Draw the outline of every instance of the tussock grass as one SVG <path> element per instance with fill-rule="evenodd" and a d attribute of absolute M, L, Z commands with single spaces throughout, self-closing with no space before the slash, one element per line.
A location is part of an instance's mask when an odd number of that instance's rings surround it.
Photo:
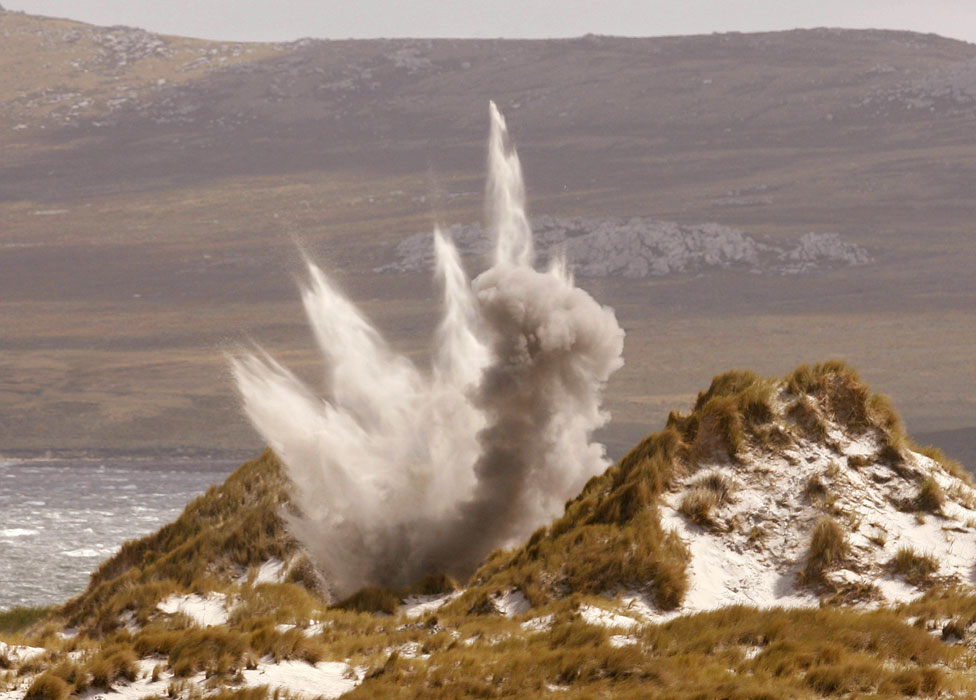
<path fill-rule="evenodd" d="M 940 514 L 945 501 L 945 495 L 939 483 L 930 474 L 922 481 L 915 499 L 915 506 L 917 510 L 929 512 L 935 514 Z"/>
<path fill-rule="evenodd" d="M 254 666 L 259 657 L 251 649 L 249 636 L 240 631 L 223 628 L 180 630 L 146 630 L 133 640 L 133 647 L 140 656 L 160 655 L 167 657 L 168 664 L 176 677 L 185 678 L 202 671 L 209 675 L 230 673 L 248 665 Z"/>
<path fill-rule="evenodd" d="M 786 414 L 800 430 L 802 435 L 810 440 L 821 442 L 827 439 L 827 426 L 819 414 L 812 400 L 805 396 L 801 396 L 787 407 Z"/>
<path fill-rule="evenodd" d="M 817 504 L 822 504 L 826 502 L 828 498 L 828 490 L 822 479 L 817 475 L 810 475 L 805 483 L 803 492 L 805 497 L 812 503 Z"/>
<path fill-rule="evenodd" d="M 732 500 L 734 485 L 730 478 L 718 472 L 711 472 L 692 483 L 683 498 L 678 510 L 694 522 L 703 526 L 715 526 L 712 514 L 713 510 Z"/>
<path fill-rule="evenodd" d="M 931 555 L 919 552 L 912 547 L 904 546 L 899 548 L 889 564 L 890 569 L 896 574 L 901 576 L 908 582 L 917 586 L 923 586 L 931 583 L 931 578 L 939 569 L 938 561 Z"/>
<path fill-rule="evenodd" d="M 829 516 L 821 516 L 813 528 L 807 554 L 804 572 L 806 583 L 818 583 L 824 581 L 824 575 L 830 568 L 834 567 L 842 561 L 849 551 L 849 546 L 843 529 L 837 521 Z"/>
<path fill-rule="evenodd" d="M 822 439 L 825 435 L 817 405 L 824 415 L 855 434 L 861 434 L 872 428 L 879 431 L 884 438 L 887 459 L 892 459 L 902 451 L 904 436 L 903 425 L 889 398 L 881 394 L 872 393 L 853 368 L 839 360 L 832 360 L 812 366 L 803 363 L 784 380 L 785 390 L 796 398 L 788 410 L 788 414 L 811 438 Z"/>
<path fill-rule="evenodd" d="M 89 663 L 85 669 L 91 678 L 90 685 L 95 688 L 110 689 L 118 680 L 135 681 L 138 670 L 137 658 L 131 647 L 126 644 L 118 643 L 102 648 L 96 658 Z"/>
<path fill-rule="evenodd" d="M 240 590 L 228 622 L 232 627 L 248 621 L 272 616 L 278 623 L 304 626 L 308 620 L 320 618 L 326 606 L 323 600 L 302 586 L 285 583 L 265 583 L 250 587 L 244 587 Z"/>
<path fill-rule="evenodd" d="M 962 481 L 969 486 L 974 486 L 973 477 L 959 461 L 950 458 L 939 448 L 932 446 L 919 446 L 912 443 L 912 449 L 929 458 L 938 463 L 946 473 Z"/>
<path fill-rule="evenodd" d="M 69 696 L 71 689 L 65 681 L 55 675 L 48 673 L 44 673 L 37 677 L 28 688 L 23 700 L 64 700 Z"/>

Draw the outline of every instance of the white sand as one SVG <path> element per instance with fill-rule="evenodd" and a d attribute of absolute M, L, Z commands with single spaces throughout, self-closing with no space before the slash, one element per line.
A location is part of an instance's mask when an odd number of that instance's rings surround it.
<path fill-rule="evenodd" d="M 634 593 L 622 597 L 623 602 L 650 619 L 661 621 L 682 614 L 741 604 L 763 607 L 818 606 L 818 594 L 798 585 L 813 527 L 826 509 L 804 494 L 809 480 L 818 477 L 833 501 L 831 511 L 846 532 L 850 548 L 849 560 L 827 577 L 838 584 L 876 586 L 885 603 L 898 603 L 917 598 L 922 590 L 888 574 L 887 565 L 902 545 L 935 557 L 939 563 L 937 578 L 972 585 L 976 550 L 976 512 L 965 503 L 976 503 L 976 492 L 948 473 L 936 462 L 920 454 L 907 452 L 905 467 L 920 475 L 913 481 L 875 458 L 880 444 L 872 433 L 852 438 L 835 426 L 829 426 L 829 437 L 838 447 L 838 451 L 817 443 L 803 442 L 779 455 L 748 454 L 740 465 L 707 464 L 665 496 L 661 511 L 662 526 L 676 531 L 691 550 L 688 592 L 679 610 L 663 614 Z M 710 472 L 721 473 L 737 485 L 731 503 L 722 506 L 714 513 L 720 527 L 708 529 L 695 524 L 679 512 L 682 497 L 697 479 Z M 923 514 L 921 522 L 902 505 L 915 498 L 920 480 L 931 474 L 947 493 L 943 515 Z M 861 467 L 848 466 L 849 457 L 869 457 L 869 463 Z"/>
<path fill-rule="evenodd" d="M 180 595 L 175 594 L 158 604 L 156 608 L 165 613 L 172 614 L 181 613 L 189 617 L 198 625 L 202 627 L 223 625 L 227 623 L 229 615 L 226 605 L 226 596 L 221 593 L 212 592 L 204 596 L 198 594 Z"/>
<path fill-rule="evenodd" d="M 608 628 L 617 628 L 630 629 L 639 624 L 638 620 L 632 617 L 616 613 L 616 612 L 599 607 L 590 605 L 584 605 L 579 608 L 579 613 L 581 617 L 587 624 L 600 626 Z"/>
<path fill-rule="evenodd" d="M 299 661 L 285 661 L 279 664 L 262 664 L 255 670 L 244 670 L 243 674 L 246 686 L 256 686 L 267 685 L 272 692 L 279 689 L 299 698 L 335 698 L 353 689 L 362 682 L 363 672 L 341 662 L 320 662 L 314 665 Z"/>
<path fill-rule="evenodd" d="M 412 596 L 405 599 L 404 604 L 399 607 L 398 611 L 410 619 L 414 619 L 426 615 L 427 613 L 435 611 L 460 595 L 461 591 L 455 591 L 450 593 L 437 595 L 419 596 Z"/>

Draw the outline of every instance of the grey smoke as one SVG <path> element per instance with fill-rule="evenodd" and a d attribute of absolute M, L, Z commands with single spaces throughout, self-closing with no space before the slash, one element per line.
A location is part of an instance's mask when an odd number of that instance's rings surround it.
<path fill-rule="evenodd" d="M 403 585 L 436 570 L 466 578 L 493 548 L 516 542 L 561 512 L 564 501 L 579 492 L 588 479 L 608 467 L 603 446 L 591 441 L 592 433 L 610 418 L 601 408 L 602 393 L 609 376 L 622 365 L 623 332 L 612 313 L 578 287 L 557 258 L 543 272 L 535 269 L 533 236 L 525 214 L 524 185 L 517 155 L 509 143 L 504 119 L 492 103 L 487 194 L 495 251 L 492 267 L 469 283 L 452 240 L 435 231 L 431 254 L 445 298 L 430 370 L 424 373 L 396 352 L 314 264 L 309 263 L 309 282 L 301 295 L 327 370 L 320 396 L 267 354 L 243 354 L 230 360 L 248 417 L 281 458 L 293 485 L 292 499 L 301 514 L 288 517 L 289 527 L 322 569 L 338 597 L 366 584 Z"/>

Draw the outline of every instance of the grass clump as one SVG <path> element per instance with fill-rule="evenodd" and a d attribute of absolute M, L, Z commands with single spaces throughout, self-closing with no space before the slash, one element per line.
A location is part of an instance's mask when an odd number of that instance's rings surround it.
<path fill-rule="evenodd" d="M 817 504 L 822 504 L 826 502 L 828 498 L 828 488 L 819 475 L 812 474 L 808 478 L 804 486 L 803 492 L 805 497 L 812 503 Z"/>
<path fill-rule="evenodd" d="M 887 444 L 895 451 L 904 434 L 904 428 L 889 398 L 881 394 L 873 394 L 853 368 L 839 360 L 832 360 L 812 366 L 805 364 L 799 366 L 786 378 L 784 385 L 787 392 L 796 397 L 796 401 L 791 405 L 790 414 L 794 421 L 812 435 L 816 436 L 821 430 L 815 418 L 816 410 L 810 400 L 821 406 L 826 415 L 842 426 L 856 433 L 862 433 L 871 428 L 879 430 L 886 438 Z"/>
<path fill-rule="evenodd" d="M 110 689 L 118 680 L 134 681 L 138 672 L 138 659 L 130 645 L 117 643 L 102 648 L 96 658 L 91 661 L 84 669 L 91 676 L 90 685 L 95 688 Z"/>
<path fill-rule="evenodd" d="M 787 416 L 800 430 L 805 437 L 818 442 L 826 440 L 827 436 L 827 426 L 819 414 L 813 402 L 807 396 L 801 396 L 787 407 Z"/>
<path fill-rule="evenodd" d="M 231 626 L 266 617 L 273 617 L 279 623 L 303 626 L 311 619 L 318 618 L 325 608 L 323 600 L 302 586 L 286 583 L 265 583 L 250 587 L 242 587 L 229 619 Z"/>
<path fill-rule="evenodd" d="M 928 512 L 935 514 L 940 514 L 945 501 L 945 495 L 941 487 L 934 477 L 929 475 L 922 481 L 915 499 L 915 506 L 917 510 Z"/>
<path fill-rule="evenodd" d="M 51 673 L 43 673 L 33 680 L 26 692 L 23 700 L 65 700 L 71 692 L 71 687 L 62 679 Z"/>
<path fill-rule="evenodd" d="M 439 573 L 433 573 L 425 576 L 411 586 L 399 588 L 393 588 L 374 586 L 366 586 L 334 605 L 335 608 L 359 612 L 394 614 L 404 599 L 416 595 L 441 595 L 456 591 L 460 588 L 458 582 L 447 574 Z"/>
<path fill-rule="evenodd" d="M 974 486 L 973 477 L 959 461 L 950 458 L 939 448 L 932 446 L 922 446 L 914 445 L 913 449 L 923 455 L 939 464 L 945 472 L 954 477 L 961 480 L 968 486 Z"/>
<path fill-rule="evenodd" d="M 902 576 L 907 582 L 917 586 L 930 585 L 932 577 L 939 569 L 938 561 L 931 555 L 919 552 L 912 547 L 904 546 L 899 548 L 889 565 L 893 573 Z"/>
<path fill-rule="evenodd" d="M 152 629 L 143 631 L 133 642 L 133 649 L 142 657 L 156 654 L 168 657 L 168 663 L 175 676 L 185 678 L 202 671 L 209 675 L 229 673 L 244 666 L 256 656 L 251 649 L 250 636 L 241 631 L 224 628 L 208 628 L 206 629 L 169 630 Z"/>
<path fill-rule="evenodd" d="M 697 460 L 706 460 L 718 457 L 725 458 L 734 458 L 744 445 L 745 439 L 741 415 L 733 398 L 726 396 L 714 396 L 703 405 L 700 412 L 700 423 L 696 438 L 693 444 L 694 455 Z"/>
<path fill-rule="evenodd" d="M 814 527 L 808 549 L 804 573 L 806 583 L 823 582 L 825 573 L 840 563 L 848 554 L 849 546 L 843 529 L 839 523 L 830 516 L 821 516 Z"/>
<path fill-rule="evenodd" d="M 744 446 L 749 435 L 758 435 L 763 427 L 774 419 L 773 403 L 774 383 L 763 379 L 751 371 L 735 370 L 714 377 L 708 391 L 699 393 L 691 417 L 685 418 L 675 415 L 669 418 L 669 424 L 684 424 L 686 437 L 692 446 L 695 457 L 700 460 L 721 457 L 735 458 Z M 762 437 L 769 438 L 762 432 Z"/>
<path fill-rule="evenodd" d="M 694 522 L 703 526 L 714 526 L 714 521 L 712 515 L 713 510 L 730 501 L 734 487 L 731 479 L 718 472 L 712 472 L 692 483 L 682 500 L 678 510 Z"/>

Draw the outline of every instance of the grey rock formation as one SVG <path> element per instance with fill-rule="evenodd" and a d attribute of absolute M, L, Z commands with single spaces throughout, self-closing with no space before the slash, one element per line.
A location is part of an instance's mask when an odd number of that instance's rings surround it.
<path fill-rule="evenodd" d="M 861 265 L 872 261 L 866 250 L 831 233 L 806 233 L 793 247 L 761 240 L 736 229 L 715 223 L 686 225 L 640 217 L 600 219 L 564 218 L 541 216 L 532 220 L 538 257 L 544 263 L 561 254 L 574 274 L 583 277 L 616 277 L 638 278 L 732 268 L 752 273 L 792 274 L 807 273 L 828 265 Z M 382 272 L 416 273 L 430 270 L 433 264 L 433 248 L 430 233 L 412 235 L 397 245 L 394 262 L 376 270 Z M 480 224 L 453 225 L 447 230 L 464 256 L 477 258 L 491 254 L 490 236 Z"/>

